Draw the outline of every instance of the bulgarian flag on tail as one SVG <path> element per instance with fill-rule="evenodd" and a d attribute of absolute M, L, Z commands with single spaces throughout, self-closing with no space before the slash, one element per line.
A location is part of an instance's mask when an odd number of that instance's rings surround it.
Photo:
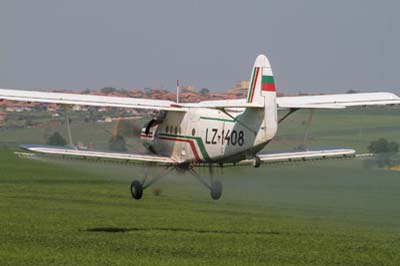
<path fill-rule="evenodd" d="M 253 103 L 264 104 L 264 97 L 271 94 L 276 92 L 274 78 L 272 70 L 266 57 L 261 55 L 256 59 L 256 61 L 252 73 L 247 98 L 247 103 Z"/>
<path fill-rule="evenodd" d="M 263 70 L 263 74 L 261 82 L 262 82 L 261 85 L 262 91 L 270 91 L 274 92 L 276 91 L 275 87 L 274 78 L 272 72 L 270 68 L 264 68 Z"/>

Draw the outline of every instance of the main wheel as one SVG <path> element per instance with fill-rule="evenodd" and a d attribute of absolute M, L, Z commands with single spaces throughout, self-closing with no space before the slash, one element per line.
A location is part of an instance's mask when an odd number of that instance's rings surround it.
<path fill-rule="evenodd" d="M 218 181 L 216 181 L 212 183 L 210 194 L 211 194 L 211 197 L 213 200 L 217 200 L 221 197 L 222 193 L 222 183 Z"/>
<path fill-rule="evenodd" d="M 141 199 L 143 194 L 143 187 L 142 183 L 137 180 L 133 180 L 131 184 L 131 193 L 133 198 L 137 200 Z"/>

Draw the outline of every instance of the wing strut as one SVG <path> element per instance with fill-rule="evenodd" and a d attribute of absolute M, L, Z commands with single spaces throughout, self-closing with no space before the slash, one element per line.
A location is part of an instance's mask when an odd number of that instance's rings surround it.
<path fill-rule="evenodd" d="M 69 144 L 73 149 L 77 150 L 77 149 L 73 143 L 72 135 L 70 126 L 70 122 L 68 114 L 68 106 L 65 106 L 64 110 L 65 112 L 66 125 L 68 137 Z"/>
<path fill-rule="evenodd" d="M 298 108 L 291 108 L 283 117 L 279 119 L 278 124 L 279 124 L 285 120 L 285 119 L 298 110 L 300 109 Z M 267 141 L 265 145 L 266 146 L 273 140 L 271 139 Z"/>
<path fill-rule="evenodd" d="M 303 143 L 303 147 L 306 148 L 306 142 L 308 141 L 309 137 L 310 130 L 313 117 L 315 110 L 316 109 L 310 109 L 310 113 L 308 118 L 305 131 L 304 136 Z"/>
<path fill-rule="evenodd" d="M 238 118 L 240 115 L 236 117 L 235 117 L 228 113 L 225 109 L 221 109 L 222 112 L 228 116 L 241 125 L 250 131 L 255 135 L 257 134 L 257 132 L 253 130 L 245 124 L 238 119 Z"/>
<path fill-rule="evenodd" d="M 279 119 L 278 124 L 279 124 L 285 120 L 285 119 L 298 110 L 300 109 L 298 108 L 291 108 L 286 115 L 285 115 L 281 118 Z"/>

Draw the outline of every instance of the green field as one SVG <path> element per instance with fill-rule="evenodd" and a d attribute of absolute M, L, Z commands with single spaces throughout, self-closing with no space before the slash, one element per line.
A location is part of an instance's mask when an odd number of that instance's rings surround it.
<path fill-rule="evenodd" d="M 0 131 L 4 148 L 0 152 L 0 265 L 375 265 L 400 265 L 400 172 L 374 168 L 365 169 L 359 159 L 275 165 L 254 169 L 250 167 L 228 168 L 217 178 L 224 182 L 224 194 L 220 201 L 211 201 L 208 191 L 189 176 L 171 175 L 146 191 L 142 201 L 131 200 L 129 185 L 133 178 L 140 178 L 146 170 L 141 167 L 134 167 L 67 162 L 55 163 L 17 158 L 13 153 L 16 143 L 43 141 L 42 129 L 36 127 L 34 131 L 26 129 Z M 353 146 L 364 152 L 369 142 L 382 136 L 397 142 L 400 138 L 400 121 L 399 110 L 372 109 L 368 110 L 337 112 L 320 112 L 315 115 L 309 144 Z M 301 145 L 305 119 L 309 115 L 305 112 L 294 115 L 283 124 L 277 140 L 270 148 L 286 148 Z M 112 126 L 104 125 L 86 126 L 74 131 L 76 138 L 104 144 L 109 136 L 102 128 Z M 153 188 L 161 189 L 161 195 L 153 195 Z M 152 169 L 151 174 L 160 169 Z"/>

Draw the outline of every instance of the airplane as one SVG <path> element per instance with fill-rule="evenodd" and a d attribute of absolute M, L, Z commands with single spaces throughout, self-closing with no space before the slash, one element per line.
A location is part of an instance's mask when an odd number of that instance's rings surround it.
<path fill-rule="evenodd" d="M 78 105 L 143 109 L 153 111 L 152 119 L 145 124 L 140 133 L 140 139 L 150 154 L 141 154 L 106 152 L 42 145 L 20 145 L 21 148 L 33 153 L 91 160 L 106 160 L 146 164 L 147 165 L 160 165 L 164 168 L 150 180 L 145 177 L 140 181 L 136 179 L 131 182 L 130 191 L 133 198 L 137 200 L 142 198 L 144 190 L 172 171 L 189 172 L 208 188 L 212 199 L 217 200 L 222 196 L 222 183 L 213 179 L 213 167 L 221 167 L 251 164 L 257 168 L 263 163 L 274 162 L 351 157 L 355 155 L 355 149 L 323 149 L 276 153 L 259 153 L 275 136 L 280 123 L 298 110 L 307 109 L 311 110 L 322 109 L 344 109 L 345 107 L 399 105 L 400 99 L 396 94 L 386 92 L 277 97 L 274 77 L 270 63 L 266 56 L 261 54 L 256 59 L 251 71 L 250 82 L 246 99 L 204 101 L 196 103 L 182 103 L 164 100 L 143 99 L 124 97 L 116 97 L 19 90 L 0 89 L 0 100 L 52 103 L 64 105 Z M 194 170 L 201 165 L 209 168 L 209 182 Z M 286 110 L 286 114 L 278 120 L 277 110 Z"/>

